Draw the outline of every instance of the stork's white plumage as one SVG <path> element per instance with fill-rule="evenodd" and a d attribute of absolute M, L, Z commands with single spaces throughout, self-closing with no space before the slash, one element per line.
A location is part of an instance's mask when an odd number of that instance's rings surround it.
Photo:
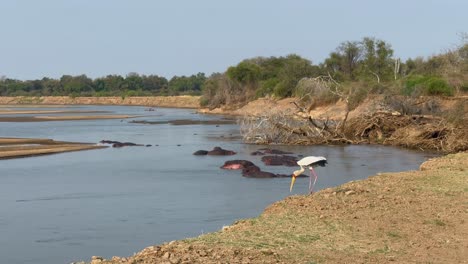
<path fill-rule="evenodd" d="M 321 156 L 307 156 L 309 157 L 305 157 L 298 161 L 297 164 L 302 167 L 308 167 L 312 166 L 313 167 L 320 166 L 319 162 L 320 163 L 322 163 L 326 164 L 326 158 Z"/>
<path fill-rule="evenodd" d="M 297 162 L 301 169 L 293 172 L 293 173 L 290 186 L 290 192 L 291 192 L 297 176 L 304 172 L 306 167 L 309 167 L 310 171 L 309 190 L 310 193 L 312 193 L 317 179 L 317 175 L 314 170 L 313 168 L 319 166 L 320 166 L 324 167 L 327 163 L 327 161 L 325 157 L 319 156 L 309 156 L 303 158 Z M 312 174 L 313 174 L 315 178 L 312 184 Z"/>

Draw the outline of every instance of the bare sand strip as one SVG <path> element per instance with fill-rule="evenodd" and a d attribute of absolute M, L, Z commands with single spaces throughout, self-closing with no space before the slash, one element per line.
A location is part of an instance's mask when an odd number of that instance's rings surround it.
<path fill-rule="evenodd" d="M 78 97 L 58 96 L 26 97 L 19 96 L 17 97 L 0 97 L 0 105 L 79 105 L 137 105 L 142 106 L 165 107 L 188 108 L 198 108 L 200 105 L 200 96 L 152 96 L 130 97 Z"/>
<path fill-rule="evenodd" d="M 5 98 L 9 98 L 7 97 L 0 97 L 0 102 L 3 102 L 0 104 L 0 108 L 65 108 L 69 107 L 68 105 L 64 105 L 46 104 L 12 104 L 16 102 L 6 102 L 9 103 L 13 103 L 11 104 L 5 104 Z"/>
<path fill-rule="evenodd" d="M 0 138 L 0 159 L 5 159 L 18 158 L 32 156 L 67 152 L 85 150 L 95 149 L 106 148 L 106 146 L 100 146 L 95 144 L 85 143 L 69 142 L 55 141 L 51 139 L 44 139 L 22 138 Z"/>
<path fill-rule="evenodd" d="M 0 117 L 0 122 L 36 122 L 57 121 L 62 121 L 85 120 L 89 120 L 112 119 L 124 119 L 137 117 L 139 116 L 123 115 L 85 115 L 75 115 L 71 116 L 34 116 L 28 117 L 24 116 L 14 117 Z"/>
<path fill-rule="evenodd" d="M 61 114 L 80 113 L 112 113 L 109 111 L 74 111 L 54 110 L 26 110 L 22 111 L 4 110 L 0 110 L 0 115 L 7 115 L 26 114 Z"/>

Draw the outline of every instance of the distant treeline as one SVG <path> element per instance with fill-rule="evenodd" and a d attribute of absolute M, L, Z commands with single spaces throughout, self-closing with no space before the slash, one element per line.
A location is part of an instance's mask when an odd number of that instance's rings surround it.
<path fill-rule="evenodd" d="M 153 75 L 140 75 L 136 73 L 131 73 L 124 77 L 119 75 L 110 75 L 100 78 L 92 79 L 84 75 L 74 76 L 64 75 L 59 79 L 44 78 L 40 80 L 33 80 L 23 81 L 11 79 L 3 77 L 0 80 L 0 95 L 3 96 L 140 96 L 163 95 L 200 95 L 206 78 L 204 73 L 188 76 L 175 76 L 169 80 L 164 77 Z"/>
<path fill-rule="evenodd" d="M 342 93 L 352 93 L 364 99 L 369 93 L 383 93 L 412 96 L 425 95 L 441 95 L 448 96 L 468 91 L 468 37 L 464 35 L 459 46 L 443 53 L 426 58 L 419 57 L 402 61 L 394 55 L 394 51 L 389 43 L 375 38 L 366 37 L 359 41 L 343 41 L 321 64 L 314 64 L 309 60 L 293 54 L 282 57 L 257 57 L 244 60 L 235 66 L 230 67 L 223 73 L 215 73 L 207 78 L 203 72 L 190 76 L 176 76 L 170 79 L 155 75 L 140 75 L 132 73 L 126 76 L 112 75 L 95 79 L 89 78 L 85 75 L 75 76 L 64 75 L 59 79 L 44 78 L 40 80 L 23 81 L 10 79 L 5 77 L 0 78 L 0 96 L 51 96 L 58 95 L 81 96 L 136 96 L 159 95 L 202 95 L 202 105 L 213 107 L 230 104 L 241 104 L 260 97 L 268 96 L 278 98 L 296 96 L 303 97 L 305 91 L 311 91 L 302 80 L 325 76 L 339 84 Z"/>

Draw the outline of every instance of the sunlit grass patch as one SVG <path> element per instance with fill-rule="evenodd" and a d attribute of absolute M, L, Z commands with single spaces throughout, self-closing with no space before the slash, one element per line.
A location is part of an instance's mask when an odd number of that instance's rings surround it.
<path fill-rule="evenodd" d="M 441 220 L 437 219 L 433 219 L 429 220 L 425 220 L 423 223 L 425 224 L 429 224 L 439 226 L 446 226 L 446 223 Z"/>

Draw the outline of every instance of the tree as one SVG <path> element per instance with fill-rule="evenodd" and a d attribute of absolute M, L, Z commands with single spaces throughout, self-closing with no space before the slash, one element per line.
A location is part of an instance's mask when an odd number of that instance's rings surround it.
<path fill-rule="evenodd" d="M 259 80 L 260 76 L 260 71 L 261 71 L 259 66 L 251 62 L 247 61 L 243 61 L 238 64 L 238 65 L 233 67 L 229 67 L 226 73 L 228 77 L 232 80 L 238 81 L 240 83 L 246 85 L 251 85 L 255 83 Z"/>
<path fill-rule="evenodd" d="M 361 64 L 362 68 L 362 73 L 365 75 L 369 73 L 377 77 L 378 82 L 382 80 L 388 80 L 391 78 L 393 71 L 393 64 L 394 62 L 392 58 L 393 54 L 393 50 L 391 47 L 391 45 L 382 40 L 367 37 L 362 40 L 363 59 Z"/>
<path fill-rule="evenodd" d="M 351 80 L 355 80 L 356 74 L 362 54 L 362 51 L 360 43 L 355 41 L 351 42 L 348 41 L 341 43 L 337 49 L 337 53 L 341 56 L 341 66 L 343 71 L 347 76 Z"/>
<path fill-rule="evenodd" d="M 317 67 L 312 66 L 311 61 L 294 54 L 287 56 L 284 65 L 281 69 L 278 75 L 280 80 L 274 89 L 274 94 L 278 97 L 288 97 L 294 95 L 294 90 L 301 79 L 307 77 L 311 77 L 317 74 L 318 70 Z"/>

